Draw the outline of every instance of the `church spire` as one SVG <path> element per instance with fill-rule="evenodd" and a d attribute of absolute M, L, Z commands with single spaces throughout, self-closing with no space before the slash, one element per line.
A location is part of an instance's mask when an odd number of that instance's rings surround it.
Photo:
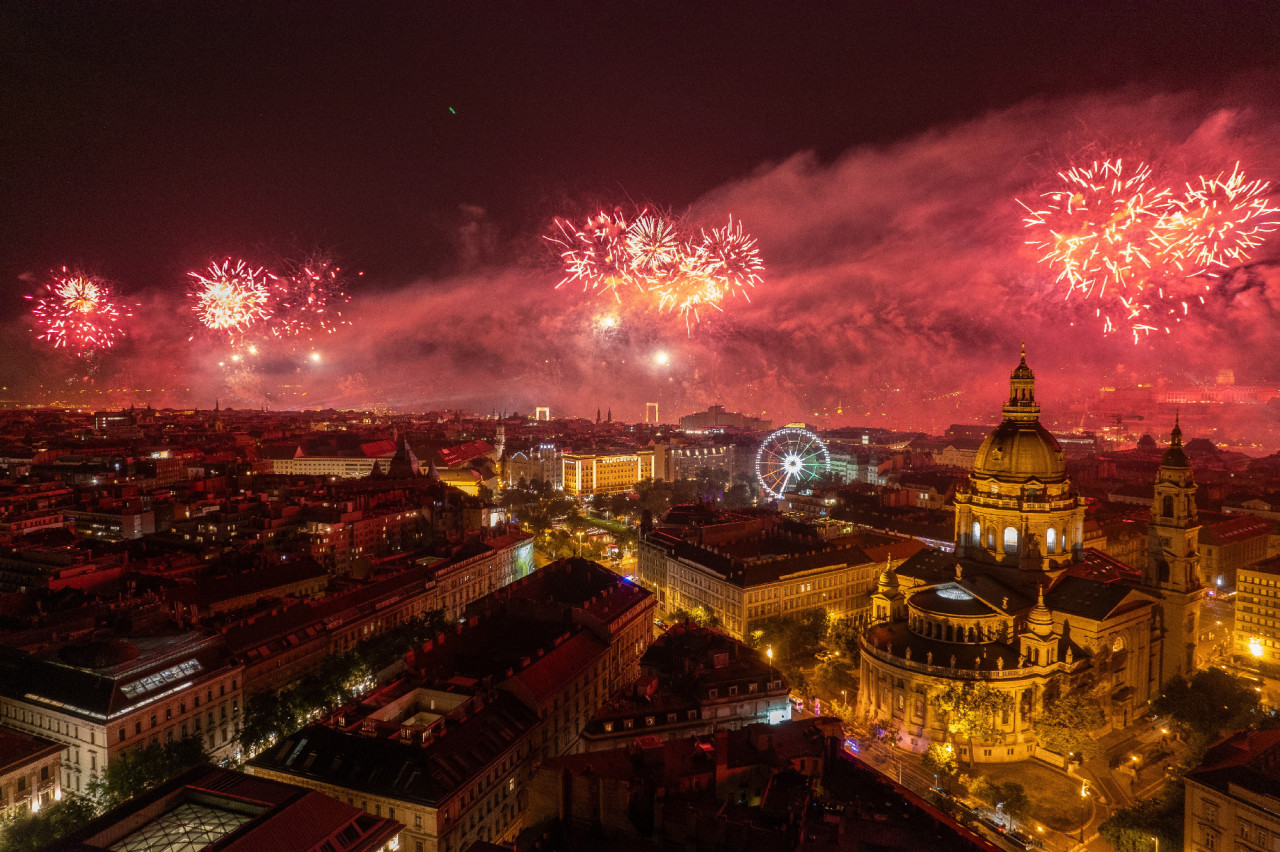
<path fill-rule="evenodd" d="M 1040 410 L 1034 396 L 1035 386 L 1035 377 L 1026 360 L 1026 348 L 1024 341 L 1019 363 L 1012 372 L 1010 378 L 1010 396 L 1003 409 L 1005 420 L 1037 420 Z"/>

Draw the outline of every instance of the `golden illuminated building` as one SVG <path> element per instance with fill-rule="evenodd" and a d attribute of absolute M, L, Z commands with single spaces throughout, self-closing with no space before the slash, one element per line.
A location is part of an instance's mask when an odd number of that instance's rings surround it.
<path fill-rule="evenodd" d="M 1056 440 L 1039 421 L 1040 407 L 1034 396 L 1034 375 L 1025 362 L 1025 353 L 1011 377 L 1010 397 L 1003 407 L 1004 422 L 979 446 L 968 487 L 955 494 L 957 555 L 983 562 L 1008 564 L 1015 563 L 1030 570 L 1048 569 L 1071 562 L 1082 549 L 1085 502 L 1074 492 L 1067 476 L 1063 453 Z"/>
<path fill-rule="evenodd" d="M 1240 569 L 1237 575 L 1237 591 L 1234 630 L 1234 656 L 1251 666 L 1270 669 L 1280 667 L 1280 557 L 1275 557 L 1257 564 Z"/>
<path fill-rule="evenodd" d="M 1040 423 L 1034 376 L 1024 355 L 1012 373 L 1002 421 L 978 449 L 971 475 L 956 493 L 955 556 L 929 549 L 882 573 L 871 599 L 871 625 L 861 636 L 860 712 L 901 728 L 903 745 L 921 750 L 931 743 L 953 743 L 962 762 L 1014 762 L 1032 757 L 1039 747 L 1034 728 L 1037 717 L 1068 691 L 1088 692 L 1103 708 L 1107 727 L 1120 728 L 1134 721 L 1169 678 L 1192 671 L 1203 587 L 1200 580 L 1195 485 L 1176 425 L 1157 476 L 1145 558 L 1133 568 L 1084 545 L 1084 502 L 1071 484 L 1059 444 Z M 986 686 L 995 696 L 995 733 L 969 740 L 941 697 L 953 687 Z"/>
<path fill-rule="evenodd" d="M 566 453 L 563 457 L 563 483 L 565 491 L 575 496 L 583 496 L 600 493 L 611 494 L 632 492 L 640 480 L 654 478 L 654 452 L 651 448 L 628 453 L 589 454 L 585 453 Z"/>

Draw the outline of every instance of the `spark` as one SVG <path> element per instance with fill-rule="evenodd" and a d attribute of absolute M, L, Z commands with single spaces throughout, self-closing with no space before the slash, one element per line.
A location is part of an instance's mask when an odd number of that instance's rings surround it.
<path fill-rule="evenodd" d="M 32 313 L 38 324 L 38 339 L 50 341 L 57 348 L 65 348 L 81 356 L 112 347 L 124 333 L 120 325 L 122 319 L 132 315 L 127 308 L 114 298 L 112 286 L 102 278 L 64 267 L 52 274 L 40 298 L 26 297 L 35 301 Z"/>
<path fill-rule="evenodd" d="M 629 223 L 622 213 L 598 213 L 578 229 L 564 218 L 553 221 L 558 232 L 547 239 L 559 248 L 565 274 L 556 288 L 570 282 L 581 282 L 584 292 L 609 292 L 619 304 L 631 303 L 644 294 L 653 294 L 659 311 L 679 312 L 689 330 L 709 308 L 722 312 L 725 297 L 741 295 L 749 301 L 748 290 L 762 283 L 764 266 L 755 239 L 743 232 L 742 224 L 730 218 L 726 227 L 702 231 L 697 238 L 686 235 L 671 218 L 643 210 Z"/>
<path fill-rule="evenodd" d="M 1151 167 L 1141 162 L 1129 169 L 1118 159 L 1073 167 L 1057 174 L 1062 184 L 1042 194 L 1035 206 L 1019 202 L 1026 212 L 1023 223 L 1033 234 L 1027 242 L 1040 252 L 1039 260 L 1056 271 L 1055 282 L 1065 286 L 1064 299 L 1076 295 L 1099 300 L 1104 335 L 1126 327 L 1137 342 L 1157 328 L 1156 317 L 1171 316 L 1176 323 L 1187 315 L 1188 289 L 1209 289 L 1208 279 L 1216 278 L 1222 269 L 1242 263 L 1280 223 L 1279 210 L 1268 202 L 1269 182 L 1247 180 L 1237 164 L 1229 176 L 1200 177 L 1197 184 L 1188 183 L 1182 196 L 1154 181 Z"/>
<path fill-rule="evenodd" d="M 555 219 L 560 236 L 547 238 L 560 247 L 566 274 L 556 288 L 572 281 L 582 283 L 585 292 L 611 291 L 617 297 L 618 284 L 635 284 L 635 279 L 631 270 L 625 239 L 628 227 L 621 213 L 609 214 L 602 211 L 596 216 L 589 218 L 581 228 L 575 228 L 569 220 Z"/>
<path fill-rule="evenodd" d="M 188 272 L 194 286 L 190 295 L 193 310 L 202 324 L 213 331 L 222 331 L 232 334 L 242 332 L 271 315 L 269 282 L 275 277 L 261 268 L 252 268 L 243 260 L 226 259 L 222 264 L 214 263 L 204 272 Z"/>
<path fill-rule="evenodd" d="M 270 333 L 279 338 L 301 337 L 306 338 L 332 333 L 340 326 L 350 324 L 343 316 L 342 310 L 350 298 L 346 290 L 346 279 L 342 269 L 331 255 L 323 252 L 314 252 L 305 258 L 284 261 L 284 274 L 273 280 Z"/>

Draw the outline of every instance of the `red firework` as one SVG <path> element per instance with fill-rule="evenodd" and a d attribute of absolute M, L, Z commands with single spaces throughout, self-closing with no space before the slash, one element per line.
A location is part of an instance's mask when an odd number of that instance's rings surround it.
<path fill-rule="evenodd" d="M 38 323 L 37 338 L 49 341 L 57 348 L 64 348 L 81 356 L 112 347 L 124 333 L 121 320 L 132 315 L 125 306 L 114 298 L 112 286 L 102 278 L 64 267 L 52 274 L 44 295 L 38 298 L 27 296 L 35 301 L 32 313 Z"/>

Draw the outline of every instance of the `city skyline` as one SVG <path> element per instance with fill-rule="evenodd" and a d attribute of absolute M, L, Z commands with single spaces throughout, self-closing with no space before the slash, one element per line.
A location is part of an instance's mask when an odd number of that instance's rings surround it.
<path fill-rule="evenodd" d="M 1137 336 L 1102 332 L 1098 298 L 1067 293 L 1027 240 L 1024 203 L 1050 190 L 1066 167 L 1113 159 L 1148 163 L 1171 187 L 1239 168 L 1251 179 L 1275 182 L 1278 18 L 1270 7 L 1129 6 L 1089 7 L 963 11 L 927 2 L 896 12 L 825 8 L 801 21 L 757 5 L 739 12 L 605 12 L 569 27 L 553 16 L 496 8 L 481 16 L 389 5 L 385 16 L 355 22 L 336 7 L 282 6 L 241 16 L 208 5 L 144 16 L 140 5 L 72 12 L 19 4 L 4 14 L 21 37 L 6 50 L 7 111 L 21 119 L 6 146 L 13 169 L 0 295 L 9 317 L 0 385 L 27 401 L 104 388 L 152 389 L 109 396 L 110 404 L 350 407 L 552 409 L 588 417 L 596 407 L 697 411 L 713 401 L 785 422 L 843 408 L 848 423 L 961 422 L 989 409 L 990 389 L 1022 339 L 1030 343 L 1048 401 L 1068 402 L 1106 385 L 1210 382 L 1227 367 L 1242 385 L 1274 382 L 1275 244 L 1264 241 L 1247 261 L 1218 270 L 1184 320 Z M 551 235 L 555 217 L 576 221 L 611 208 L 668 212 L 692 228 L 722 227 L 730 215 L 756 237 L 767 268 L 760 284 L 688 327 L 681 316 L 564 286 Z M 238 340 L 202 331 L 186 299 L 190 272 L 234 256 L 259 264 L 315 246 L 332 251 L 350 273 L 343 326 L 311 340 Z M 119 343 L 90 363 L 36 340 L 28 310 L 50 270 L 77 265 L 116 283 L 133 314 Z M 630 37 L 613 51 L 592 34 L 592 24 Z"/>

